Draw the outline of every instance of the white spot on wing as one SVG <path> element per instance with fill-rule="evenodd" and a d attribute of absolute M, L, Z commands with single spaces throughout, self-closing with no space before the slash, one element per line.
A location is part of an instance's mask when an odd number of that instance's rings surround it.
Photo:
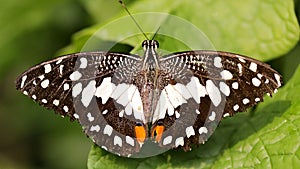
<path fill-rule="evenodd" d="M 128 136 L 125 137 L 126 143 L 127 143 L 132 146 L 134 146 L 134 139 L 132 137 Z"/>
<path fill-rule="evenodd" d="M 94 131 L 99 132 L 100 130 L 100 126 L 98 125 L 94 126 L 91 126 L 90 131 Z"/>
<path fill-rule="evenodd" d="M 245 63 L 247 62 L 242 58 L 239 57 L 238 59 L 242 62 Z"/>
<path fill-rule="evenodd" d="M 190 83 L 190 86 L 185 87 L 184 85 L 178 83 L 175 85 L 169 85 L 161 92 L 158 103 L 157 103 L 155 111 L 151 122 L 155 122 L 157 119 L 161 119 L 165 118 L 166 112 L 167 112 L 169 116 L 173 116 L 174 114 L 175 113 L 175 117 L 179 119 L 180 115 L 177 111 L 175 112 L 175 108 L 183 104 L 183 103 L 187 103 L 185 99 L 192 97 L 189 90 L 195 89 L 196 91 L 196 82 L 194 81 L 196 77 L 194 77 Z M 200 95 L 202 94 L 198 94 L 199 96 L 199 103 L 200 101 Z M 197 97 L 194 91 L 195 98 Z M 206 92 L 205 89 L 204 92 Z"/>
<path fill-rule="evenodd" d="M 257 70 L 257 64 L 253 62 L 251 62 L 249 68 L 251 71 L 256 72 Z"/>
<path fill-rule="evenodd" d="M 52 69 L 50 64 L 46 64 L 45 66 L 44 64 L 44 69 L 45 73 L 47 73 L 51 72 Z"/>
<path fill-rule="evenodd" d="M 129 104 L 125 107 L 125 111 L 126 115 L 130 116 L 132 113 L 132 109 L 133 109 L 131 104 Z"/>
<path fill-rule="evenodd" d="M 28 92 L 27 91 L 23 91 L 24 96 L 25 95 L 28 95 Z"/>
<path fill-rule="evenodd" d="M 274 73 L 274 76 L 277 82 L 278 86 L 281 86 L 280 77 L 278 74 Z"/>
<path fill-rule="evenodd" d="M 70 111 L 68 110 L 70 109 L 66 106 L 63 106 L 63 110 L 66 112 Z"/>
<path fill-rule="evenodd" d="M 244 98 L 242 101 L 244 105 L 245 103 L 245 105 L 249 103 L 251 101 L 247 98 Z"/>
<path fill-rule="evenodd" d="M 221 68 L 222 66 L 221 62 L 221 58 L 219 57 L 215 57 L 214 60 L 214 66 L 218 68 Z"/>
<path fill-rule="evenodd" d="M 111 136 L 113 129 L 110 125 L 107 124 L 104 129 L 103 132 L 103 134 L 108 134 L 106 135 Z"/>
<path fill-rule="evenodd" d="M 60 65 L 59 68 L 59 72 L 61 76 L 63 73 L 63 69 L 64 65 Z"/>
<path fill-rule="evenodd" d="M 106 146 L 101 146 L 101 148 L 107 151 L 108 150 Z"/>
<path fill-rule="evenodd" d="M 56 63 L 56 64 L 60 64 L 62 61 L 62 59 L 59 59 Z"/>
<path fill-rule="evenodd" d="M 259 73 L 258 72 L 257 77 L 261 79 L 263 76 L 263 75 Z"/>
<path fill-rule="evenodd" d="M 168 137 L 164 138 L 163 143 L 163 145 L 166 145 L 171 143 L 172 141 L 172 136 L 166 136 Z"/>
<path fill-rule="evenodd" d="M 73 87 L 72 92 L 72 96 L 75 98 L 76 97 L 81 93 L 82 89 L 82 83 L 78 83 Z"/>
<path fill-rule="evenodd" d="M 261 83 L 261 81 L 255 77 L 253 78 L 252 79 L 252 84 L 257 87 L 259 87 Z"/>
<path fill-rule="evenodd" d="M 102 100 L 102 104 L 105 104 L 108 100 L 112 93 L 115 88 L 115 86 L 112 82 L 111 84 L 111 77 L 106 77 L 108 78 L 104 78 L 100 86 L 98 87 L 97 88 L 95 94 L 96 97 L 101 97 Z"/>
<path fill-rule="evenodd" d="M 131 105 L 131 109 L 133 109 L 134 113 L 134 117 L 137 119 L 139 119 L 143 121 L 145 121 L 145 119 L 143 111 L 143 106 L 140 94 L 138 90 L 137 91 L 137 87 L 134 93 L 131 101 L 129 105 Z"/>
<path fill-rule="evenodd" d="M 90 112 L 87 114 L 88 119 L 90 122 L 94 121 L 94 117 L 92 116 Z"/>
<path fill-rule="evenodd" d="M 239 109 L 239 105 L 237 104 L 233 106 L 234 111 L 237 111 Z"/>
<path fill-rule="evenodd" d="M 87 86 L 83 89 L 82 93 L 82 97 L 81 100 L 82 104 L 86 107 L 88 107 L 94 95 L 96 89 L 95 84 L 96 86 L 96 82 L 97 81 L 93 80 L 89 82 Z"/>
<path fill-rule="evenodd" d="M 41 87 L 43 88 L 47 88 L 49 84 L 49 80 L 47 79 L 41 82 Z"/>
<path fill-rule="evenodd" d="M 118 145 L 118 146 L 122 147 L 122 140 L 119 136 L 115 135 L 114 140 L 114 145 Z"/>
<path fill-rule="evenodd" d="M 190 126 L 186 128 L 186 133 L 188 139 L 189 137 L 195 135 L 195 132 L 193 126 Z"/>
<path fill-rule="evenodd" d="M 175 141 L 175 145 L 176 147 L 181 146 L 185 145 L 184 144 L 184 138 L 182 137 L 178 137 Z"/>
<path fill-rule="evenodd" d="M 172 85 L 168 84 L 170 85 L 168 85 L 165 87 L 166 93 L 170 101 L 174 108 L 176 108 L 184 103 L 187 103 L 185 99 L 182 96 L 182 95 L 175 90 Z"/>
<path fill-rule="evenodd" d="M 21 84 L 20 87 L 21 88 L 25 87 L 24 86 L 24 84 L 27 78 L 27 75 L 24 75 L 22 78 Z"/>
<path fill-rule="evenodd" d="M 206 127 L 200 127 L 198 132 L 200 133 L 198 134 L 208 133 L 208 131 Z"/>
<path fill-rule="evenodd" d="M 117 103 L 122 104 L 120 105 L 126 106 L 131 100 L 135 91 L 137 88 L 133 85 L 127 85 L 130 86 L 126 91 L 125 89 L 125 92 L 121 94 L 121 95 L 117 101 Z"/>
<path fill-rule="evenodd" d="M 230 116 L 230 114 L 229 113 L 225 113 L 223 116 L 224 118 Z"/>
<path fill-rule="evenodd" d="M 117 100 L 129 87 L 129 85 L 124 83 L 120 84 L 118 84 L 115 89 L 112 93 L 111 97 Z"/>
<path fill-rule="evenodd" d="M 221 103 L 221 95 L 219 90 L 211 80 L 207 80 L 206 83 L 206 89 L 209 96 L 209 97 L 214 105 L 217 106 Z"/>
<path fill-rule="evenodd" d="M 230 89 L 228 85 L 224 82 L 220 82 L 219 87 L 220 87 L 220 91 L 226 96 L 229 96 L 230 94 Z"/>
<path fill-rule="evenodd" d="M 239 74 L 241 75 L 242 73 L 242 66 L 239 62 L 237 65 L 239 70 Z"/>
<path fill-rule="evenodd" d="M 216 113 L 213 111 L 212 111 L 210 116 L 208 117 L 210 121 L 214 121 L 216 116 Z"/>
<path fill-rule="evenodd" d="M 175 117 L 178 119 L 180 116 L 179 112 L 176 110 L 175 113 Z"/>
<path fill-rule="evenodd" d="M 233 77 L 233 76 L 231 72 L 227 70 L 222 70 L 224 71 L 220 72 L 220 74 L 222 77 L 222 78 L 226 80 L 234 78 Z"/>
<path fill-rule="evenodd" d="M 142 114 L 140 110 L 133 108 L 134 115 L 135 119 L 138 119 L 144 121 L 144 119 L 143 116 L 144 118 L 143 114 L 144 116 L 143 112 Z"/>
<path fill-rule="evenodd" d="M 75 113 L 73 115 L 74 118 L 79 119 L 79 115 Z"/>
<path fill-rule="evenodd" d="M 41 75 L 37 77 L 41 80 L 42 80 L 46 77 L 43 75 Z"/>
<path fill-rule="evenodd" d="M 80 58 L 80 63 L 81 61 L 80 68 L 82 68 L 83 69 L 87 67 L 87 59 L 85 58 Z"/>
<path fill-rule="evenodd" d="M 174 113 L 175 110 L 173 106 L 169 104 L 168 109 L 167 107 L 167 112 L 169 116 L 173 116 L 175 112 Z"/>
<path fill-rule="evenodd" d="M 53 105 L 58 106 L 59 104 L 59 100 L 55 100 L 57 99 L 53 100 Z"/>
<path fill-rule="evenodd" d="M 104 115 L 108 113 L 108 110 L 106 109 L 101 113 Z"/>
<path fill-rule="evenodd" d="M 175 89 L 176 90 L 181 94 L 183 98 L 187 100 L 188 99 L 192 97 L 190 93 L 187 89 L 185 85 L 178 83 L 177 83 L 174 85 L 173 86 Z"/>
<path fill-rule="evenodd" d="M 123 110 L 119 112 L 119 117 L 123 117 L 124 115 L 124 110 Z"/>
<path fill-rule="evenodd" d="M 164 89 L 161 93 L 159 100 L 158 106 L 159 110 L 157 109 L 159 113 L 159 119 L 161 119 L 165 118 L 166 111 L 169 106 L 172 106 L 167 97 L 167 95 Z"/>
<path fill-rule="evenodd" d="M 186 86 L 192 96 L 197 103 L 200 103 L 200 97 L 204 97 L 207 93 L 204 86 L 202 85 L 201 84 L 198 78 L 196 77 L 192 77 L 190 82 Z"/>
<path fill-rule="evenodd" d="M 76 71 L 72 73 L 69 77 L 72 81 L 74 81 L 79 80 L 82 76 L 82 74 L 78 71 Z"/>
<path fill-rule="evenodd" d="M 232 85 L 233 90 L 234 89 L 238 89 L 239 84 L 237 83 L 239 82 L 233 82 Z"/>
<path fill-rule="evenodd" d="M 69 89 L 70 88 L 69 84 L 65 83 L 63 86 L 63 87 L 65 91 Z"/>
<path fill-rule="evenodd" d="M 268 84 L 269 83 L 269 79 L 266 79 L 265 82 L 265 84 Z"/>
<path fill-rule="evenodd" d="M 46 104 L 48 101 L 45 99 L 40 100 L 42 101 L 42 103 Z"/>

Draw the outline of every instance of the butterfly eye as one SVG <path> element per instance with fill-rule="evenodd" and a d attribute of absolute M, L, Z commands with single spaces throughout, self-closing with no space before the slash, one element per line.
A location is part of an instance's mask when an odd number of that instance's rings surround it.
<path fill-rule="evenodd" d="M 149 41 L 148 40 L 144 40 L 142 43 L 142 47 L 145 51 L 146 47 L 150 46 L 148 45 Z"/>
<path fill-rule="evenodd" d="M 152 40 L 153 45 L 156 49 L 159 48 L 159 44 L 158 41 L 154 40 Z"/>

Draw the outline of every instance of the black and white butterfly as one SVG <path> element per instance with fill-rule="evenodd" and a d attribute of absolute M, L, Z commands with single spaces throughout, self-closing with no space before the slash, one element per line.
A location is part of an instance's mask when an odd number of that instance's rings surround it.
<path fill-rule="evenodd" d="M 281 75 L 266 64 L 248 57 L 232 53 L 200 50 L 175 53 L 159 57 L 157 53 L 158 44 L 157 40 L 145 40 L 142 44 L 144 51 L 144 56 L 128 54 L 107 52 L 92 52 L 78 53 L 62 56 L 39 64 L 31 68 L 18 77 L 16 81 L 16 88 L 46 108 L 52 109 L 60 115 L 69 117 L 73 120 L 78 120 L 87 135 L 98 145 L 108 151 L 124 156 L 128 156 L 139 153 L 144 144 L 148 140 L 155 142 L 161 147 L 166 149 L 175 148 L 182 148 L 189 151 L 192 145 L 204 143 L 214 130 L 220 120 L 227 116 L 231 116 L 238 112 L 241 112 L 263 100 L 264 94 L 273 95 L 282 84 Z"/>

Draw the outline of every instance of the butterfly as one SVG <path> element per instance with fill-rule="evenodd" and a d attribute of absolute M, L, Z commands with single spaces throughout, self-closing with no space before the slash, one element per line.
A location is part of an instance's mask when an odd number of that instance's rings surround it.
<path fill-rule="evenodd" d="M 219 51 L 197 50 L 173 53 L 161 57 L 157 54 L 158 42 L 154 40 L 145 40 L 142 44 L 145 53 L 142 57 L 137 55 L 112 52 L 84 52 L 65 55 L 39 64 L 27 70 L 16 79 L 16 88 L 41 105 L 71 119 L 79 122 L 85 133 L 89 137 L 99 146 L 106 150 L 119 155 L 129 157 L 139 153 L 147 141 L 153 142 L 164 149 L 182 148 L 187 151 L 194 145 L 204 143 L 213 132 L 219 123 L 224 117 L 231 116 L 238 112 L 242 112 L 262 101 L 265 94 L 272 96 L 282 84 L 281 75 L 267 64 L 242 55 Z"/>

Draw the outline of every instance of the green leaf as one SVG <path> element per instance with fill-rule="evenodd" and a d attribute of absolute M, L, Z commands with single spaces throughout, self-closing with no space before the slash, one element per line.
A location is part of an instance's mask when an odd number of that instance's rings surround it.
<path fill-rule="evenodd" d="M 154 0 L 150 1 L 144 1 L 133 1 L 128 6 L 132 13 L 141 13 L 134 16 L 149 38 L 160 28 L 156 37 L 160 43 L 160 48 L 169 51 L 175 51 L 195 49 L 198 43 L 199 49 L 212 48 L 219 50 L 229 51 L 248 55 L 260 60 L 270 60 L 290 51 L 299 39 L 299 27 L 294 10 L 293 0 L 251 0 L 243 1 L 229 0 L 225 1 L 221 0 L 210 1 L 206 0 L 199 0 L 183 1 L 179 0 L 167 1 Z M 253 111 L 238 114 L 234 117 L 223 120 L 209 141 L 188 153 L 172 150 L 157 156 L 141 159 L 130 159 L 110 154 L 96 146 L 92 146 L 88 160 L 88 168 L 180 168 L 262 168 L 281 168 L 285 166 L 300 167 L 300 153 L 299 146 L 300 135 L 299 131 L 300 103 L 297 96 L 300 86 L 300 67 L 291 80 L 272 99 L 268 98 Z M 67 53 L 83 50 L 93 50 L 114 47 L 116 42 L 132 45 L 135 52 L 139 52 L 141 40 L 145 39 L 131 19 L 124 11 L 114 14 L 113 12 L 105 13 L 111 5 L 107 2 L 104 10 L 95 10 L 92 1 L 87 1 L 90 12 L 96 20 L 103 22 L 73 35 L 73 44 L 60 52 Z M 170 17 L 160 13 L 142 13 L 145 12 L 162 12 L 174 15 L 184 19 Z M 112 3 L 113 11 L 120 11 Z M 96 18 L 104 12 L 104 17 Z M 199 38 L 197 32 L 203 32 Z M 126 48 L 127 52 L 132 48 Z"/>
<path fill-rule="evenodd" d="M 256 109 L 254 117 L 245 123 L 237 130 L 233 140 L 247 131 L 251 131 L 253 133 L 246 139 L 240 141 L 229 149 L 225 150 L 214 165 L 216 167 L 236 167 L 234 168 L 243 167 L 276 168 L 284 168 L 288 166 L 291 168 L 298 168 L 300 165 L 300 148 L 300 103 L 298 92 L 300 89 L 300 68 L 299 66 L 293 77 L 284 88 L 280 89 L 280 91 L 273 99 L 268 99 Z"/>
<path fill-rule="evenodd" d="M 296 44 L 299 38 L 299 26 L 295 14 L 293 0 L 249 0 L 245 1 L 229 0 L 225 1 L 219 0 L 212 1 L 206 0 L 195 0 L 187 1 L 177 0 L 167 1 L 154 0 L 150 1 L 133 1 L 127 6 L 132 13 L 142 13 L 149 12 L 166 13 L 180 17 L 186 20 L 195 26 L 206 35 L 211 43 L 208 47 L 214 46 L 215 49 L 233 52 L 248 55 L 260 60 L 269 60 L 286 53 Z M 95 6 L 99 7 L 100 5 L 91 5 L 94 1 L 87 1 L 86 3 L 90 12 L 94 17 L 99 16 L 102 25 L 97 25 L 78 34 L 74 37 L 75 43 L 83 43 L 94 33 L 100 29 L 105 29 L 106 35 L 102 34 L 102 40 L 119 41 L 121 37 L 125 37 L 129 34 L 135 34 L 140 33 L 133 21 L 128 17 L 127 23 L 121 22 L 109 30 L 104 28 L 106 23 L 113 21 L 121 16 L 129 16 L 123 11 L 120 13 L 116 12 L 115 16 L 109 12 L 111 6 L 113 11 L 120 11 L 115 9 L 116 7 L 123 8 L 117 3 L 113 4 L 103 0 L 97 3 L 103 4 L 103 10 L 95 10 Z M 189 27 L 185 27 L 182 31 L 178 31 L 183 25 L 172 25 L 168 24 L 168 18 L 159 17 L 158 21 L 156 16 L 148 17 L 152 19 L 136 18 L 136 19 L 143 29 L 154 34 L 160 25 L 159 35 L 162 30 L 168 31 L 171 35 L 183 34 L 191 42 L 196 34 L 189 31 Z M 141 41 L 145 37 L 141 36 L 138 38 L 128 40 L 124 42 L 134 46 L 140 45 Z M 174 45 L 164 38 L 159 38 L 162 48 L 165 43 L 171 44 L 174 48 L 169 51 L 178 50 L 178 46 Z M 198 48 L 199 49 L 204 48 L 200 43 Z M 111 18 L 103 18 L 100 16 L 106 16 Z"/>

